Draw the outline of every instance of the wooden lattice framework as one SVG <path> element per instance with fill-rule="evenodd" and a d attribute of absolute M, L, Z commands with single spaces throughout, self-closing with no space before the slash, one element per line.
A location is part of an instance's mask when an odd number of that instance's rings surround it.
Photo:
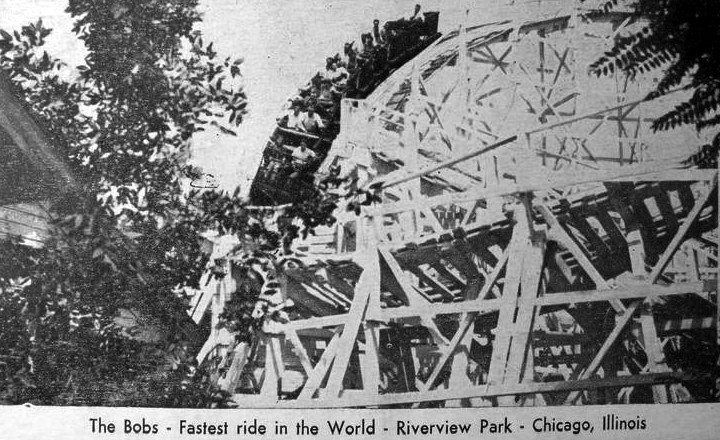
<path fill-rule="evenodd" d="M 356 167 L 379 192 L 383 203 L 364 207 L 361 214 L 340 213 L 336 224 L 297 244 L 293 263 L 276 277 L 283 290 L 274 307 L 278 310 L 291 298 L 295 307 L 286 309 L 289 322 L 267 319 L 257 342 L 236 344 L 229 333 L 214 326 L 235 286 L 232 277 L 209 281 L 204 293 L 195 297 L 193 316 L 198 320 L 209 309 L 214 333 L 198 357 L 202 360 L 219 353 L 218 384 L 235 394 L 240 407 L 334 407 L 531 405 L 597 403 L 661 403 L 712 400 L 713 367 L 717 359 L 718 203 L 717 170 L 688 167 L 680 163 L 700 142 L 695 133 L 680 130 L 657 134 L 648 129 L 653 119 L 675 102 L 673 96 L 653 101 L 644 99 L 652 78 L 590 78 L 584 68 L 618 36 L 636 26 L 623 13 L 603 14 L 572 9 L 530 22 L 467 26 L 445 37 L 394 74 L 365 101 L 343 101 L 342 129 L 324 166 Z"/>

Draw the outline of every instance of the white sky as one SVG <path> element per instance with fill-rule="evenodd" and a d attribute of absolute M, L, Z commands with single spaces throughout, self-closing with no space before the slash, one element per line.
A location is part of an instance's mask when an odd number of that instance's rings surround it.
<path fill-rule="evenodd" d="M 242 68 L 250 113 L 238 129 L 238 137 L 227 137 L 210 131 L 194 139 L 193 160 L 206 171 L 216 176 L 224 188 L 230 189 L 241 183 L 244 192 L 249 189 L 249 180 L 253 176 L 267 138 L 284 102 L 320 68 L 324 67 L 324 59 L 341 50 L 344 42 L 354 40 L 360 45 L 360 33 L 371 31 L 373 18 L 384 21 L 410 15 L 416 2 L 423 6 L 423 11 L 441 10 L 440 28 L 455 28 L 461 21 L 462 11 L 470 5 L 475 8 L 489 0 L 361 0 L 305 0 L 301 1 L 281 0 L 205 0 L 200 4 L 204 17 L 203 29 L 207 42 L 213 41 L 221 56 L 244 57 Z M 47 51 L 71 65 L 78 65 L 83 62 L 84 54 L 82 45 L 71 32 L 72 22 L 68 14 L 64 14 L 67 0 L 0 0 L 0 29 L 12 30 L 41 17 L 45 25 L 54 29 L 47 43 Z"/>

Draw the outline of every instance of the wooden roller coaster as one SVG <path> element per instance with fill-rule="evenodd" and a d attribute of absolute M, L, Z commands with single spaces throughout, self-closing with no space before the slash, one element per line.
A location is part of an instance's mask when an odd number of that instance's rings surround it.
<path fill-rule="evenodd" d="M 216 326 L 224 307 L 242 280 L 235 276 L 209 280 L 206 289 L 194 299 L 193 318 L 210 315 L 212 333 L 198 359 L 218 358 L 217 381 L 242 407 L 425 407 L 697 402 L 717 400 L 718 360 L 718 212 L 717 169 L 683 163 L 703 141 L 693 130 L 651 131 L 652 121 L 677 103 L 682 90 L 652 101 L 645 98 L 653 83 L 651 74 L 628 78 L 618 72 L 598 78 L 587 73 L 587 66 L 612 45 L 613 39 L 641 26 L 622 12 L 604 13 L 574 8 L 534 12 L 531 19 L 466 26 L 441 38 L 393 74 L 364 100 L 343 99 L 340 131 L 319 172 L 338 166 L 365 176 L 359 184 L 378 193 L 382 202 L 363 206 L 359 215 L 341 210 L 337 222 L 300 241 L 280 269 L 264 276 L 265 285 L 278 284 L 280 293 L 269 299 L 267 317 L 254 343 L 237 343 L 229 332 Z"/>

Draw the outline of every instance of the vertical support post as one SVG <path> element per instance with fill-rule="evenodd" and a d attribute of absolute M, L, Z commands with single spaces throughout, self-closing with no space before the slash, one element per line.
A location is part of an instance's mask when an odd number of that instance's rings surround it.
<path fill-rule="evenodd" d="M 342 391 L 342 384 L 353 349 L 356 347 L 358 332 L 365 316 L 368 303 L 370 296 L 380 296 L 380 268 L 379 255 L 377 249 L 371 245 L 363 250 L 361 265 L 364 269 L 357 284 L 356 290 L 340 340 L 338 351 L 331 370 L 326 389 L 330 398 L 338 398 Z M 370 219 L 372 224 L 374 219 Z"/>
<path fill-rule="evenodd" d="M 369 395 L 377 395 L 379 391 L 380 378 L 379 361 L 379 332 L 375 323 L 366 321 L 364 324 L 365 352 L 361 357 L 362 379 L 364 392 Z"/>
<path fill-rule="evenodd" d="M 271 342 L 273 336 L 269 335 L 264 338 L 265 346 L 265 358 L 264 377 L 260 394 L 263 396 L 264 400 L 271 401 L 277 401 L 279 394 L 280 382 L 280 375 L 277 366 L 277 364 L 274 359 L 274 355 Z"/>
<path fill-rule="evenodd" d="M 639 320 L 642 332 L 643 344 L 648 360 L 647 368 L 650 373 L 656 373 L 670 371 L 665 362 L 665 358 L 660 340 L 657 335 L 657 331 L 652 312 L 651 306 L 647 306 L 641 312 Z M 662 384 L 652 386 L 654 403 L 668 403 L 668 395 L 666 385 Z"/>
<path fill-rule="evenodd" d="M 523 204 L 517 204 L 514 213 L 514 218 L 516 222 L 509 247 L 509 257 L 499 314 L 488 377 L 488 384 L 502 385 L 513 373 L 509 370 L 517 367 L 517 354 L 513 354 L 513 338 L 518 336 L 515 332 L 515 321 L 518 304 L 519 292 L 523 275 L 526 252 L 530 247 L 531 235 L 528 212 L 529 201 L 525 199 Z M 506 397 L 499 397 L 498 404 L 514 405 L 514 399 Z"/>
<path fill-rule="evenodd" d="M 218 381 L 218 386 L 222 389 L 231 393 L 234 392 L 240 378 L 243 370 L 247 362 L 250 351 L 250 344 L 243 342 L 236 345 L 233 349 L 233 358 L 230 366 L 226 372 L 224 377 L 221 377 Z"/>

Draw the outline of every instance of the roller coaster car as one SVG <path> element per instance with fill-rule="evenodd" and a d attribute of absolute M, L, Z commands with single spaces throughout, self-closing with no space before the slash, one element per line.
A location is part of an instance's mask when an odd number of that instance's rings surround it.
<path fill-rule="evenodd" d="M 252 199 L 266 204 L 285 203 L 292 202 L 314 191 L 314 173 L 326 155 L 331 143 L 328 139 L 307 133 L 278 126 L 271 138 L 277 141 L 269 141 L 263 153 L 263 159 L 253 182 L 250 195 Z M 304 141 L 316 157 L 303 161 L 293 158 L 293 151 Z"/>
<path fill-rule="evenodd" d="M 409 20 L 404 19 L 388 22 L 385 24 L 388 52 L 388 60 L 391 68 L 396 68 L 401 66 L 412 58 L 440 36 L 437 31 L 439 19 L 439 12 L 428 12 L 423 14 L 425 18 L 422 20 L 417 19 Z"/>
<path fill-rule="evenodd" d="M 439 12 L 429 12 L 424 14 L 425 20 L 414 19 L 410 20 L 405 19 L 388 22 L 384 25 L 385 35 L 385 44 L 376 45 L 372 50 L 365 51 L 358 59 L 358 67 L 348 82 L 351 88 L 347 97 L 358 98 L 363 98 L 367 96 L 395 70 L 410 60 L 441 36 L 437 31 L 439 16 Z"/>
<path fill-rule="evenodd" d="M 280 148 L 273 142 L 269 143 L 264 154 L 263 161 L 252 184 L 250 197 L 257 204 L 280 204 L 292 202 L 314 190 L 313 175 L 324 158 L 339 130 L 339 102 L 343 97 L 364 99 L 396 69 L 414 57 L 441 36 L 437 31 L 439 12 L 426 12 L 423 18 L 404 19 L 388 22 L 384 26 L 385 34 L 384 41 L 378 41 L 373 45 L 373 33 L 363 34 L 363 43 L 366 50 L 361 54 L 356 54 L 351 43 L 345 45 L 345 53 L 353 60 L 354 68 L 348 67 L 351 72 L 346 84 L 338 86 L 329 99 L 317 99 L 312 93 L 313 89 L 319 92 L 323 85 L 323 77 L 319 74 L 315 75 L 306 88 L 300 90 L 300 96 L 311 102 L 304 104 L 314 106 L 325 124 L 325 129 L 318 135 L 283 127 L 284 123 L 282 118 L 272 137 L 276 142 L 281 135 Z M 301 168 L 293 166 L 292 149 L 304 141 L 315 152 L 315 159 Z M 329 64 L 334 59 L 328 59 Z"/>

